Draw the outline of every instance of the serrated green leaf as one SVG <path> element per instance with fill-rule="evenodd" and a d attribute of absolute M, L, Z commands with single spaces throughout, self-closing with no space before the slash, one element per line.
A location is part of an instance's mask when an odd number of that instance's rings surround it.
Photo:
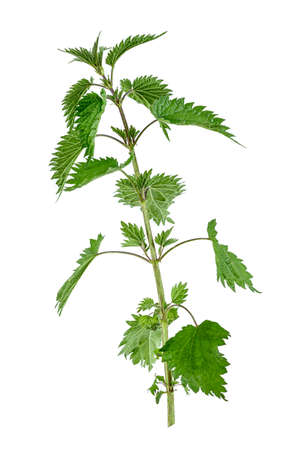
<path fill-rule="evenodd" d="M 143 249 L 147 249 L 147 245 L 146 243 L 144 231 L 142 227 L 139 227 L 135 224 L 128 223 L 128 224 L 122 221 L 121 224 L 121 231 L 124 236 L 127 239 L 122 243 L 122 247 L 135 247 L 135 246 L 143 248 Z"/>
<path fill-rule="evenodd" d="M 132 156 L 121 164 L 114 158 L 110 157 L 102 158 L 98 159 L 92 158 L 87 161 L 75 164 L 72 168 L 73 171 L 70 175 L 70 177 L 66 183 L 70 186 L 65 188 L 65 191 L 71 191 L 75 189 L 80 188 L 96 179 L 120 170 L 128 165 L 132 161 Z"/>
<path fill-rule="evenodd" d="M 70 130 L 73 128 L 75 117 L 77 107 L 80 100 L 86 93 L 91 86 L 93 81 L 92 78 L 90 81 L 83 78 L 73 85 L 70 88 L 62 101 L 63 109 L 67 125 Z"/>
<path fill-rule="evenodd" d="M 161 233 L 157 234 L 155 238 L 155 242 L 161 247 L 164 248 L 178 241 L 177 239 L 173 238 L 168 239 L 173 229 L 173 227 L 172 227 L 167 230 L 163 230 Z"/>
<path fill-rule="evenodd" d="M 144 105 L 148 108 L 152 105 L 155 100 L 162 96 L 169 96 L 172 92 L 163 81 L 156 77 L 149 75 L 151 76 L 143 76 L 136 78 L 131 84 L 131 81 L 127 79 L 120 80 L 121 87 L 125 92 L 132 91 L 127 95 L 131 98 L 135 100 L 135 101 Z"/>
<path fill-rule="evenodd" d="M 79 280 L 89 265 L 94 259 L 97 256 L 99 249 L 101 243 L 104 238 L 100 233 L 96 239 L 90 239 L 90 246 L 83 250 L 77 262 L 78 266 L 73 273 L 67 280 L 60 289 L 57 294 L 56 302 L 56 307 L 60 316 L 63 309 L 74 288 L 77 284 Z"/>
<path fill-rule="evenodd" d="M 234 139 L 234 135 L 229 131 L 229 127 L 223 125 L 224 119 L 217 117 L 217 115 L 211 111 L 207 110 L 205 106 L 194 106 L 193 102 L 186 104 L 184 98 L 176 99 L 178 98 L 171 99 L 167 96 L 163 96 L 155 101 L 150 108 L 152 113 L 160 122 L 164 127 L 168 124 L 185 125 L 193 125 L 215 131 L 222 134 L 237 143 L 239 143 Z"/>
<path fill-rule="evenodd" d="M 157 318 L 155 317 L 143 315 L 132 315 L 134 320 L 126 321 L 129 327 L 124 334 L 123 339 L 120 344 L 121 350 L 119 354 L 124 354 L 125 357 L 129 356 L 134 365 L 140 363 L 144 367 L 148 367 L 149 371 L 151 370 L 156 360 L 156 352 L 160 345 L 161 341 L 161 332 L 159 323 Z"/>
<path fill-rule="evenodd" d="M 106 103 L 106 94 L 103 88 L 101 91 L 101 96 L 93 92 L 85 95 L 79 102 L 75 112 L 76 117 L 75 121 L 76 129 L 79 133 L 81 139 L 82 147 L 86 149 L 85 156 L 92 157 L 94 154 L 95 138 L 100 120 L 103 113 L 105 109 Z"/>
<path fill-rule="evenodd" d="M 151 394 L 155 397 L 156 404 L 158 404 L 162 395 L 166 392 L 159 389 L 161 388 L 158 385 L 158 383 L 163 384 L 165 387 L 164 377 L 160 376 L 155 376 L 153 384 L 150 386 L 149 390 Z"/>
<path fill-rule="evenodd" d="M 218 347 L 225 344 L 225 340 L 231 335 L 217 323 L 206 320 L 196 327 L 192 325 L 185 326 L 174 337 L 170 338 L 160 350 L 162 354 L 162 360 L 168 363 L 174 374 L 175 378 L 181 378 L 182 384 L 191 388 L 196 393 L 200 389 L 207 395 L 213 395 L 219 398 L 225 399 L 225 382 L 222 375 L 228 372 L 226 368 L 229 364 L 223 355 L 219 352 Z"/>
<path fill-rule="evenodd" d="M 130 137 L 132 141 L 134 141 L 136 137 L 139 133 L 140 131 L 135 128 L 135 127 L 131 125 L 129 128 L 128 132 L 129 136 Z"/>
<path fill-rule="evenodd" d="M 62 137 L 60 142 L 59 142 L 55 152 L 53 153 L 53 157 L 50 162 L 50 169 L 54 172 L 52 177 L 56 182 L 58 189 L 57 193 L 60 194 L 63 190 L 68 177 L 73 165 L 79 156 L 82 150 L 82 147 L 79 132 L 73 130 L 66 135 Z"/>
<path fill-rule="evenodd" d="M 173 307 L 169 309 L 167 313 L 167 317 L 168 323 L 169 325 L 179 318 L 178 309 L 179 308 Z"/>
<path fill-rule="evenodd" d="M 111 126 L 112 131 L 118 135 L 124 142 L 125 144 L 126 142 L 126 133 L 124 129 L 122 129 L 115 127 Z"/>
<path fill-rule="evenodd" d="M 133 207 L 140 206 L 140 198 L 146 198 L 146 203 L 150 218 L 154 220 L 157 224 L 164 223 L 168 219 L 169 213 L 168 209 L 173 203 L 175 198 L 183 192 L 184 186 L 180 179 L 176 176 L 169 176 L 162 174 L 151 176 L 151 171 L 146 171 L 138 177 L 133 177 L 122 179 L 117 181 L 117 190 L 115 196 L 118 197 L 120 202 Z"/>
<path fill-rule="evenodd" d="M 158 35 L 149 35 L 151 34 L 143 35 L 129 36 L 127 39 L 123 40 L 118 44 L 111 49 L 108 54 L 106 58 L 106 63 L 113 67 L 119 58 L 127 51 L 139 45 L 149 42 L 158 38 L 165 34 L 165 32 Z"/>
<path fill-rule="evenodd" d="M 157 403 L 158 405 L 162 396 L 165 392 L 161 391 L 158 391 L 155 396 L 156 405 Z"/>
<path fill-rule="evenodd" d="M 153 299 L 146 297 L 148 298 L 144 298 L 138 305 L 137 312 L 139 312 L 152 309 L 155 305 Z"/>
<path fill-rule="evenodd" d="M 171 292 L 171 296 L 172 302 L 179 305 L 186 301 L 186 300 L 188 293 L 187 283 L 186 283 L 179 282 L 179 283 L 174 285 L 172 288 Z"/>
<path fill-rule="evenodd" d="M 103 74 L 102 62 L 103 58 L 104 51 L 107 50 L 107 47 L 99 46 L 99 38 L 100 34 L 99 34 L 90 50 L 82 47 L 76 48 L 66 48 L 62 51 L 71 55 L 75 58 L 70 62 L 76 61 L 85 63 L 89 65 L 95 69 L 99 74 Z"/>
<path fill-rule="evenodd" d="M 217 280 L 220 281 L 225 288 L 226 284 L 235 292 L 235 284 L 245 289 L 247 287 L 253 292 L 261 293 L 253 287 L 252 280 L 253 276 L 247 271 L 247 267 L 244 265 L 243 260 L 238 258 L 234 253 L 228 251 L 228 246 L 220 244 L 217 239 L 216 223 L 216 219 L 214 219 L 209 222 L 207 229 L 209 237 L 212 241 L 215 254 L 215 258 L 217 270 Z"/>

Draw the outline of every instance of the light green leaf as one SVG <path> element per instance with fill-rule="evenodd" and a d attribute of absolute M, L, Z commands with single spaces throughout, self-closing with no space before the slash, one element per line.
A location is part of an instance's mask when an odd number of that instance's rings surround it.
<path fill-rule="evenodd" d="M 139 312 L 152 309 L 155 305 L 153 299 L 146 297 L 148 298 L 144 298 L 138 305 L 137 312 Z"/>
<path fill-rule="evenodd" d="M 77 262 L 78 266 L 73 273 L 67 280 L 63 285 L 58 292 L 56 300 L 57 300 L 56 307 L 60 316 L 63 309 L 74 288 L 77 284 L 79 280 L 89 265 L 94 259 L 97 256 L 99 249 L 101 243 L 104 238 L 100 233 L 96 240 L 90 238 L 90 246 L 83 250 Z"/>
<path fill-rule="evenodd" d="M 217 270 L 217 280 L 220 280 L 224 287 L 226 287 L 225 282 L 234 292 L 236 284 L 244 289 L 247 287 L 253 292 L 261 293 L 253 287 L 252 280 L 253 276 L 247 271 L 247 267 L 243 264 L 243 260 L 239 259 L 236 255 L 228 250 L 228 246 L 220 244 L 217 239 L 216 223 L 216 219 L 214 219 L 209 222 L 207 229 L 209 237 L 212 241 L 215 254 L 215 258 Z"/>
<path fill-rule="evenodd" d="M 185 326 L 173 337 L 169 339 L 160 351 L 162 354 L 162 360 L 168 363 L 174 374 L 175 379 L 180 377 L 183 385 L 190 387 L 196 393 L 200 389 L 207 395 L 212 395 L 225 400 L 225 382 L 222 375 L 228 372 L 226 368 L 229 364 L 223 355 L 219 352 L 218 347 L 225 344 L 225 340 L 231 335 L 217 323 L 206 320 L 196 327 L 192 325 Z"/>
<path fill-rule="evenodd" d="M 127 239 L 122 243 L 122 247 L 140 247 L 146 250 L 147 248 L 147 244 L 146 244 L 144 231 L 142 227 L 139 227 L 135 224 L 128 223 L 128 224 L 122 221 L 121 224 L 121 231 L 124 236 Z"/>
<path fill-rule="evenodd" d="M 94 154 L 95 138 L 100 120 L 103 113 L 105 109 L 106 103 L 106 95 L 103 88 L 101 91 L 101 96 L 93 92 L 85 95 L 79 102 L 75 112 L 76 117 L 75 122 L 76 128 L 79 132 L 82 144 L 82 147 L 86 149 L 85 156 L 92 157 Z"/>
<path fill-rule="evenodd" d="M 188 292 L 187 283 L 186 283 L 179 282 L 179 283 L 174 285 L 172 288 L 171 292 L 171 296 L 172 302 L 178 305 L 179 305 L 186 301 L 187 295 L 188 297 Z"/>
<path fill-rule="evenodd" d="M 111 49 L 108 54 L 106 58 L 106 63 L 113 67 L 119 58 L 127 51 L 139 45 L 149 42 L 158 38 L 165 34 L 165 32 L 158 35 L 149 35 L 151 34 L 143 35 L 129 36 L 127 39 L 123 40 L 118 44 Z"/>
<path fill-rule="evenodd" d="M 50 169 L 54 172 L 52 177 L 56 182 L 58 189 L 57 193 L 61 194 L 63 190 L 68 177 L 73 165 L 79 156 L 82 150 L 82 147 L 80 137 L 78 131 L 70 131 L 67 135 L 63 136 L 56 149 L 50 162 Z"/>
<path fill-rule="evenodd" d="M 185 103 L 184 98 L 176 99 L 178 98 L 170 99 L 167 95 L 156 100 L 151 107 L 151 111 L 153 114 L 160 122 L 164 127 L 168 124 L 185 125 L 193 125 L 215 131 L 222 134 L 237 143 L 234 138 L 234 135 L 229 131 L 229 127 L 223 125 L 224 119 L 217 117 L 217 115 L 211 111 L 207 110 L 205 106 L 193 106 L 195 103 Z"/>
<path fill-rule="evenodd" d="M 73 128 L 75 117 L 77 107 L 80 100 L 86 93 L 94 81 L 91 77 L 91 80 L 83 79 L 79 80 L 78 82 L 71 86 L 64 98 L 62 102 L 63 108 L 64 113 L 67 125 L 70 130 Z"/>
<path fill-rule="evenodd" d="M 65 191 L 70 191 L 81 187 L 89 183 L 94 180 L 117 171 L 127 166 L 132 160 L 132 155 L 128 160 L 121 164 L 114 158 L 110 157 L 102 158 L 98 159 L 92 158 L 85 162 L 81 162 L 74 165 L 72 169 L 73 171 L 70 175 L 70 177 L 67 182 L 69 186 L 65 188 Z"/>
<path fill-rule="evenodd" d="M 127 95 L 131 98 L 135 100 L 135 101 L 144 105 L 148 108 L 152 105 L 155 100 L 162 96 L 170 95 L 172 91 L 168 88 L 166 84 L 161 80 L 156 77 L 149 75 L 151 76 L 143 76 L 136 78 L 132 83 L 129 79 L 124 79 L 120 81 L 121 87 L 125 92 L 129 91 L 131 92 Z"/>
<path fill-rule="evenodd" d="M 184 186 L 180 179 L 176 176 L 169 176 L 162 174 L 151 176 L 151 171 L 146 171 L 138 177 L 133 177 L 122 179 L 117 181 L 117 190 L 115 196 L 119 198 L 121 202 L 132 207 L 140 206 L 140 198 L 146 198 L 146 203 L 150 218 L 154 220 L 157 224 L 164 223 L 169 217 L 169 213 L 168 209 L 173 203 L 175 198 L 183 192 Z"/>
<path fill-rule="evenodd" d="M 156 352 L 160 345 L 161 341 L 161 332 L 158 320 L 158 318 L 144 315 L 132 315 L 134 320 L 126 321 L 129 326 L 128 330 L 124 333 L 124 337 L 120 344 L 121 350 L 119 354 L 124 354 L 125 357 L 129 356 L 134 365 L 140 363 L 144 367 L 148 367 L 149 371 L 151 370 L 156 360 Z"/>

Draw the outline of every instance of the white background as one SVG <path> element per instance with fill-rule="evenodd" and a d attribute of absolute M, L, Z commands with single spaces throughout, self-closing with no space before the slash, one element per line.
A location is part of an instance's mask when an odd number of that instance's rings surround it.
<path fill-rule="evenodd" d="M 1 449 L 6 450 L 148 449 L 152 448 L 259 449 L 300 449 L 297 429 L 299 422 L 299 158 L 299 18 L 296 1 L 133 1 L 29 1 L 7 1 L 2 8 L 1 28 L 1 129 L 2 164 L 1 177 L 1 356 Z M 154 376 L 118 356 L 118 346 L 130 315 L 143 296 L 156 296 L 151 267 L 134 258 L 111 255 L 96 259 L 74 291 L 60 319 L 54 309 L 56 292 L 75 267 L 80 251 L 100 232 L 106 236 L 101 249 L 118 249 L 120 244 L 120 220 L 141 222 L 140 212 L 121 205 L 112 197 L 118 175 L 112 175 L 74 192 L 66 193 L 56 204 L 55 185 L 50 179 L 48 164 L 50 156 L 65 128 L 60 102 L 69 86 L 81 78 L 93 75 L 89 67 L 79 63 L 67 64 L 70 59 L 56 48 L 91 45 L 101 29 L 103 44 L 109 46 L 132 34 L 169 32 L 163 38 L 130 51 L 117 62 L 116 78 L 153 74 L 166 80 L 176 95 L 206 106 L 227 119 L 227 123 L 247 149 L 242 149 L 221 135 L 194 127 L 172 127 L 170 144 L 156 125 L 140 141 L 138 156 L 141 167 L 179 175 L 186 181 L 186 190 L 171 210 L 176 223 L 174 234 L 180 239 L 205 235 L 207 222 L 216 216 L 220 240 L 245 261 L 262 295 L 239 289 L 236 294 L 216 282 L 214 259 L 209 243 L 201 242 L 182 247 L 165 259 L 162 268 L 166 293 L 178 281 L 187 281 L 190 288 L 189 305 L 199 322 L 205 319 L 217 321 L 232 333 L 225 351 L 231 363 L 228 374 L 228 402 L 193 394 L 176 393 L 176 426 L 167 430 L 164 400 L 158 407 L 147 390 Z M 125 107 L 130 121 L 140 128 L 151 119 L 150 113 L 127 98 Z M 125 157 L 123 149 L 103 138 L 97 141 L 97 155 Z M 103 132 L 110 124 L 121 125 L 113 106 L 109 106 L 101 123 Z M 190 320 L 184 313 L 179 323 L 173 326 L 172 333 Z"/>

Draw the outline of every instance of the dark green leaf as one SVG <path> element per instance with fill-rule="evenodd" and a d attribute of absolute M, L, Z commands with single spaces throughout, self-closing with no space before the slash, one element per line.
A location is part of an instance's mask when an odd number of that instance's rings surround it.
<path fill-rule="evenodd" d="M 119 354 L 124 354 L 125 357 L 129 356 L 134 365 L 140 363 L 144 367 L 148 366 L 149 371 L 151 370 L 156 360 L 156 352 L 160 345 L 161 341 L 161 332 L 159 323 L 156 317 L 141 315 L 132 315 L 134 320 L 126 321 L 129 326 L 128 330 L 124 333 L 124 337 L 119 346 L 123 347 Z"/>
<path fill-rule="evenodd" d="M 80 137 L 78 131 L 70 131 L 67 135 L 63 136 L 56 149 L 50 162 L 51 169 L 54 173 L 51 179 L 55 179 L 58 187 L 57 193 L 60 194 L 64 189 L 65 184 L 73 165 L 80 154 L 82 150 L 82 147 Z"/>
<path fill-rule="evenodd" d="M 165 392 L 161 391 L 158 391 L 155 396 L 156 405 L 157 403 L 158 405 L 162 396 Z"/>
<path fill-rule="evenodd" d="M 100 120 L 105 108 L 106 104 L 106 95 L 103 88 L 101 91 L 101 96 L 95 93 L 91 93 L 87 94 L 80 100 L 76 109 L 76 118 L 75 122 L 76 128 L 79 132 L 82 144 L 82 147 L 86 149 L 85 155 L 91 158 L 94 154 L 95 138 Z"/>
<path fill-rule="evenodd" d="M 78 266 L 73 273 L 67 280 L 63 285 L 58 292 L 57 297 L 57 301 L 56 305 L 59 315 L 61 314 L 64 307 L 68 299 L 74 288 L 85 271 L 89 265 L 97 255 L 99 250 L 100 244 L 104 238 L 100 233 L 96 240 L 90 238 L 90 246 L 83 250 L 77 262 Z"/>
<path fill-rule="evenodd" d="M 151 107 L 151 111 L 153 114 L 160 122 L 164 127 L 168 124 L 185 125 L 193 125 L 215 131 L 222 134 L 235 142 L 238 142 L 233 139 L 234 135 L 229 132 L 229 127 L 223 125 L 224 119 L 217 117 L 217 115 L 211 111 L 205 109 L 205 106 L 199 106 L 193 107 L 194 103 L 185 103 L 184 98 L 176 99 L 178 98 L 170 99 L 167 95 L 156 100 Z"/>
<path fill-rule="evenodd" d="M 128 224 L 122 221 L 121 224 L 121 229 L 122 233 L 126 239 L 122 244 L 123 247 L 132 247 L 136 246 L 145 249 L 147 248 L 147 244 L 146 244 L 144 231 L 142 227 L 139 227 L 135 224 L 128 223 Z"/>
<path fill-rule="evenodd" d="M 99 74 L 103 74 L 102 61 L 104 52 L 108 48 L 101 46 L 99 47 L 99 34 L 96 40 L 93 45 L 92 49 L 88 50 L 88 49 L 82 47 L 76 48 L 68 48 L 61 50 L 75 57 L 71 62 L 76 61 L 85 63 L 89 65 L 95 69 Z"/>
<path fill-rule="evenodd" d="M 94 180 L 117 171 L 127 166 L 131 162 L 132 158 L 131 156 L 127 161 L 120 165 L 115 158 L 109 157 L 97 159 L 92 158 L 85 162 L 81 162 L 76 164 L 72 169 L 73 170 L 67 183 L 69 186 L 65 188 L 65 191 L 70 191 L 81 187 L 89 183 Z"/>
<path fill-rule="evenodd" d="M 209 237 L 212 241 L 215 254 L 215 258 L 217 270 L 217 280 L 220 280 L 225 288 L 225 283 L 235 292 L 235 284 L 245 289 L 247 286 L 253 292 L 260 292 L 253 287 L 252 280 L 253 276 L 247 271 L 247 267 L 243 264 L 243 260 L 239 259 L 236 255 L 228 250 L 228 246 L 220 244 L 217 239 L 216 223 L 216 219 L 214 219 L 209 222 L 207 229 Z"/>
<path fill-rule="evenodd" d="M 64 98 L 62 102 L 64 114 L 66 119 L 67 125 L 70 130 L 73 128 L 75 117 L 77 107 L 80 100 L 86 93 L 92 84 L 93 82 L 92 77 L 91 80 L 83 79 L 79 80 L 78 82 L 71 86 Z"/>
<path fill-rule="evenodd" d="M 156 39 L 160 37 L 165 34 L 165 32 L 158 35 L 142 35 L 130 36 L 126 39 L 122 41 L 111 49 L 108 54 L 106 58 L 106 63 L 113 67 L 119 58 L 127 51 L 137 46 L 148 42 Z"/>
<path fill-rule="evenodd" d="M 188 293 L 187 283 L 185 283 L 179 282 L 179 283 L 173 286 L 171 292 L 171 294 L 172 302 L 179 305 L 186 301 L 186 300 Z"/>
<path fill-rule="evenodd" d="M 125 79 L 120 81 L 121 87 L 125 92 L 130 91 L 128 96 L 133 99 L 137 102 L 142 104 L 149 108 L 153 103 L 157 99 L 162 96 L 170 95 L 172 91 L 171 91 L 163 81 L 157 78 L 158 77 L 148 76 L 143 76 L 136 78 L 131 84 L 131 80 Z"/>
<path fill-rule="evenodd" d="M 223 355 L 219 352 L 218 347 L 225 344 L 225 339 L 229 338 L 229 333 L 216 322 L 204 321 L 198 326 L 189 325 L 184 327 L 161 348 L 162 356 L 162 360 L 169 363 L 168 364 L 174 373 L 175 378 L 181 377 L 183 385 L 190 387 L 194 392 L 198 392 L 200 388 L 206 395 L 215 395 L 216 397 L 225 399 L 225 382 L 222 376 L 227 372 L 226 368 L 229 364 Z"/>

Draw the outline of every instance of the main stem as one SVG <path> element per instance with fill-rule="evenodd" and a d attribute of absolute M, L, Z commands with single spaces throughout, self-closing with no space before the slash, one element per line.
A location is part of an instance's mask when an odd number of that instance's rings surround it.
<path fill-rule="evenodd" d="M 160 308 L 161 317 L 162 341 L 163 345 L 168 341 L 168 326 L 167 315 L 165 309 L 166 304 L 162 279 L 154 241 L 148 212 L 146 202 L 142 200 L 141 204 L 145 227 L 150 250 L 151 256 L 151 261 L 153 269 L 156 285 Z M 167 398 L 167 419 L 169 428 L 175 423 L 174 390 L 173 379 L 172 374 L 166 362 L 164 362 L 165 383 Z M 132 161 L 135 177 L 140 175 L 139 167 L 134 150 L 134 145 L 131 141 L 129 134 L 129 127 L 121 103 L 119 102 L 115 105 L 118 107 L 127 137 L 127 143 L 133 157 Z M 110 90 L 114 96 L 115 91 L 111 86 Z"/>
<path fill-rule="evenodd" d="M 167 315 L 165 309 L 166 302 L 165 301 L 165 297 L 162 279 L 154 241 L 148 212 L 145 201 L 142 201 L 142 210 L 146 232 L 150 250 L 154 275 L 155 279 L 161 314 L 162 342 L 163 346 L 168 341 L 168 326 Z M 167 363 L 164 362 L 165 383 L 167 398 L 167 410 L 168 426 L 172 426 L 175 422 L 174 392 L 172 375 Z M 140 173 L 134 150 L 133 151 L 133 166 L 136 177 L 140 174 Z"/>

